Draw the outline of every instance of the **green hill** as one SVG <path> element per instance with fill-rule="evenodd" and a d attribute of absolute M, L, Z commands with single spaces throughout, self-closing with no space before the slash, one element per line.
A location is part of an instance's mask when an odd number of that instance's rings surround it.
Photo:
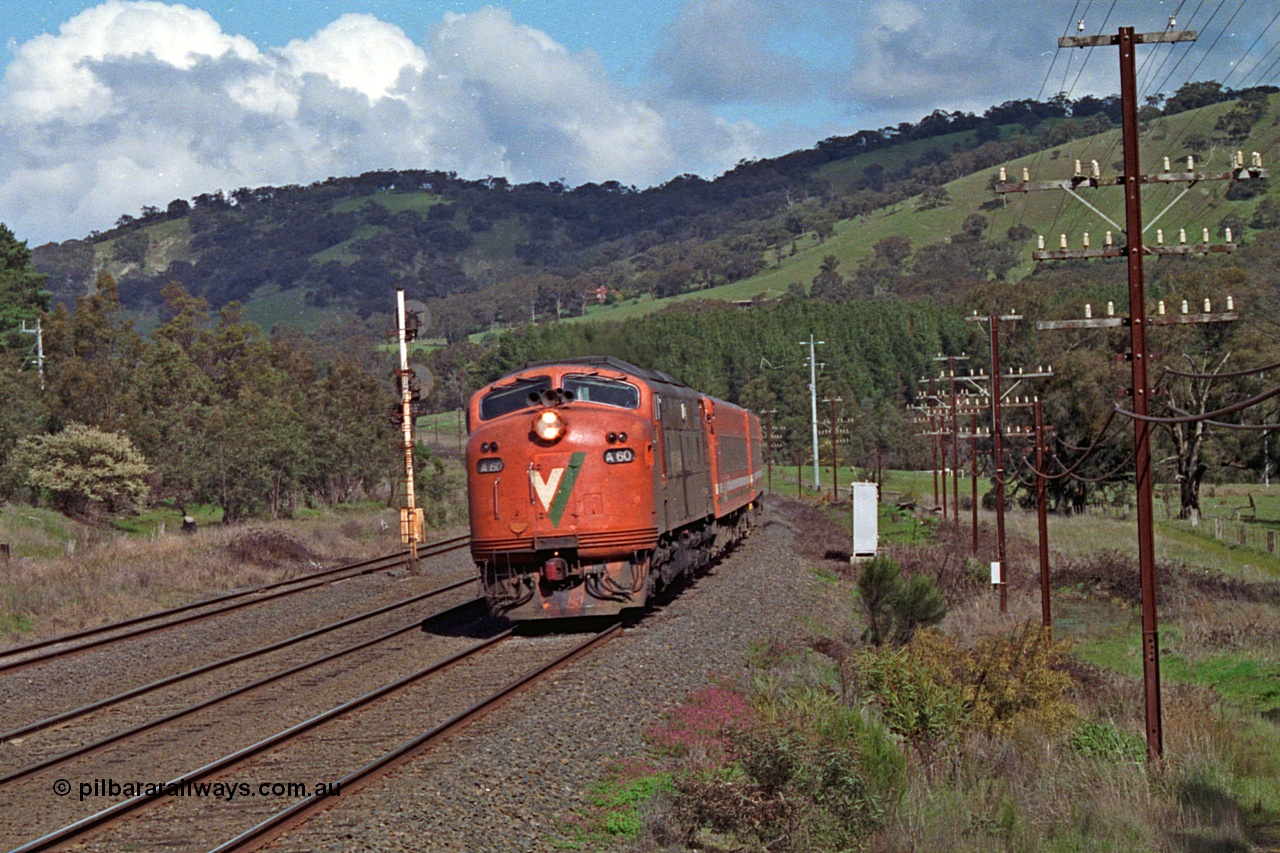
<path fill-rule="evenodd" d="M 118 279 L 122 301 L 142 319 L 155 313 L 162 285 L 175 279 L 216 307 L 238 298 L 255 321 L 313 328 L 337 313 L 386 313 L 394 286 L 431 305 L 437 335 L 452 340 L 536 318 L 588 321 L 636 317 L 685 300 L 775 298 L 797 288 L 809 289 L 825 265 L 849 281 L 873 261 L 877 243 L 895 237 L 911 250 L 895 271 L 947 278 L 935 265 L 967 230 L 982 236 L 980 250 L 1003 255 L 993 263 L 974 259 L 971 275 L 1017 279 L 1030 271 L 1037 233 L 1055 248 L 1062 233 L 1075 248 L 1087 230 L 1097 246 L 1121 219 L 1123 195 L 1115 188 L 1080 189 L 1080 201 L 1058 190 L 996 198 L 991 185 L 1001 164 L 1015 181 L 1026 168 L 1037 181 L 1071 177 L 1077 159 L 1088 172 L 1096 159 L 1105 178 L 1117 174 L 1120 132 L 1103 113 L 1071 118 L 1061 103 L 1012 102 L 989 110 L 986 117 L 936 113 L 914 125 L 835 138 L 783 157 L 744 163 L 712 182 L 688 175 L 644 191 L 611 183 L 578 187 L 463 180 L 452 174 L 426 171 L 376 172 L 299 187 L 266 187 L 205 195 L 122 219 L 112 231 L 35 249 L 36 266 L 49 274 L 56 300 L 70 303 L 101 270 Z M 1197 155 L 1197 169 L 1226 172 L 1233 150 L 1272 152 L 1280 141 L 1280 94 L 1244 98 L 1148 119 L 1142 138 L 1144 170 L 1160 171 L 1167 155 L 1177 171 L 1189 152 Z M 1238 237 L 1277 200 L 1269 187 L 1208 181 L 1197 184 L 1150 184 L 1143 191 L 1147 219 L 1166 231 L 1166 243 L 1183 227 L 1195 243 L 1207 227 L 1216 241 L 1227 223 Z M 1256 111 L 1241 135 L 1238 118 L 1247 103 Z M 610 294 L 603 305 L 592 294 Z"/>
<path fill-rule="evenodd" d="M 970 174 L 942 185 L 951 201 L 944 206 L 922 211 L 918 195 L 856 218 L 838 221 L 833 237 L 820 241 L 810 233 L 797 241 L 796 250 L 747 279 L 667 299 L 644 299 L 589 311 L 583 320 L 623 319 L 662 309 L 672 303 L 690 299 L 748 300 L 760 296 L 771 298 L 784 294 L 793 283 L 808 288 L 825 257 L 834 256 L 845 271 L 871 256 L 876 242 L 889 237 L 907 237 L 915 247 L 941 242 L 960 231 L 965 218 L 976 213 L 989 219 L 989 235 L 1002 235 L 1008 228 L 1022 224 L 1045 236 L 1047 248 L 1057 248 L 1060 234 L 1067 233 L 1070 247 L 1080 248 L 1084 232 L 1089 232 L 1092 246 L 1101 246 L 1107 230 L 1123 232 L 1123 191 L 1117 187 L 1082 188 L 1078 192 L 1097 212 L 1061 191 L 1018 194 L 999 199 L 988 185 L 999 167 Z M 1166 244 L 1176 243 L 1179 228 L 1186 230 L 1189 242 L 1200 243 L 1204 227 L 1209 229 L 1213 242 L 1223 242 L 1220 225 L 1229 215 L 1244 223 L 1252 221 L 1263 198 L 1280 201 L 1274 182 L 1265 183 L 1249 198 L 1230 198 L 1231 181 L 1208 181 L 1190 186 L 1185 183 L 1149 184 L 1143 188 L 1145 243 L 1154 244 L 1157 229 L 1163 230 Z M 1253 152 L 1275 152 L 1280 146 L 1280 95 L 1269 96 L 1270 112 L 1238 146 L 1192 151 L 1186 141 L 1204 137 L 1235 102 L 1227 102 L 1150 121 L 1140 141 L 1142 167 L 1148 174 L 1163 171 L 1163 157 L 1170 156 L 1173 171 L 1183 171 L 1187 154 L 1196 156 L 1196 171 L 1218 174 L 1231 170 L 1230 159 L 1236 150 L 1243 151 L 1247 165 Z M 1025 167 L 1035 182 L 1071 178 L 1078 158 L 1087 175 L 1092 160 L 1098 160 L 1103 176 L 1117 176 L 1122 155 L 1118 128 L 1007 161 L 1009 180 L 1018 181 Z M 1034 237 L 1020 244 L 1020 261 L 1012 276 L 1019 278 L 1033 268 Z M 871 154 L 823 167 L 827 173 L 840 171 L 846 175 Z M 1245 238 L 1250 231 L 1236 227 L 1232 239 Z M 1169 207 L 1186 190 L 1185 196 Z"/>

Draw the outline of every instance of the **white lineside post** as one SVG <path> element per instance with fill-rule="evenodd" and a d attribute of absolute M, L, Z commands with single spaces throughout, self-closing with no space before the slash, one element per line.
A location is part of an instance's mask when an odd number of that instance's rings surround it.
<path fill-rule="evenodd" d="M 424 519 L 422 509 L 416 506 L 413 455 L 413 412 L 411 382 L 411 372 L 408 366 L 406 323 L 405 294 L 403 289 L 397 289 L 397 329 L 400 363 L 398 374 L 401 381 L 402 426 L 406 487 L 406 506 L 401 511 L 401 542 L 410 546 L 412 560 L 416 563 L 418 547 L 423 538 Z"/>

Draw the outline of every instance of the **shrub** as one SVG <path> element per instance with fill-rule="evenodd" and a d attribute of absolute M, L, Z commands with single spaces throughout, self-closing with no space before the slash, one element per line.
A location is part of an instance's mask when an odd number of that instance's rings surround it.
<path fill-rule="evenodd" d="M 930 632 L 922 632 L 909 647 L 882 650 L 864 655 L 859 662 L 860 675 L 866 690 L 878 707 L 882 721 L 890 731 L 906 740 L 922 763 L 928 775 L 932 775 L 936 762 L 954 747 L 971 714 L 966 686 L 953 678 L 956 652 L 946 641 Z"/>
<path fill-rule="evenodd" d="M 878 556 L 863 563 L 857 586 L 867 615 L 868 627 L 863 637 L 878 647 L 887 640 L 899 644 L 908 642 L 918 627 L 927 627 L 938 623 L 946 616 L 947 608 L 944 597 L 937 589 L 932 579 L 922 575 L 914 575 L 903 582 L 900 564 L 886 557 Z"/>
<path fill-rule="evenodd" d="M 783 699 L 789 708 L 775 723 L 735 730 L 730 734 L 734 763 L 717 767 L 695 766 L 676 776 L 671 820 L 690 841 L 703 829 L 732 834 L 737 843 L 766 844 L 770 850 L 841 850 L 859 847 L 881 826 L 905 789 L 904 763 L 900 752 L 886 739 L 884 728 L 864 721 L 857 710 L 846 707 L 828 692 L 804 690 Z"/>
<path fill-rule="evenodd" d="M 1111 763 L 1124 763 L 1140 764 L 1146 759 L 1147 749 L 1142 738 L 1134 734 L 1120 731 L 1112 725 L 1095 722 L 1085 722 L 1068 738 L 1068 744 L 1077 754 Z"/>
<path fill-rule="evenodd" d="M 1007 734 L 1024 724 L 1036 725 L 1047 733 L 1061 732 L 1071 727 L 1076 721 L 1078 712 L 1066 697 L 1073 684 L 1072 677 L 1063 669 L 1069 658 L 1069 643 L 1050 641 L 1039 627 L 1028 621 L 1016 632 L 982 640 L 973 650 L 958 656 L 959 674 L 970 691 L 973 723 L 989 734 Z"/>
<path fill-rule="evenodd" d="M 967 729 L 978 729 L 989 735 L 1007 735 L 1024 725 L 1035 725 L 1048 734 L 1063 731 L 1075 724 L 1078 713 L 1067 697 L 1074 680 L 1061 668 L 1067 659 L 1067 644 L 1049 642 L 1038 628 L 1028 623 L 1012 634 L 984 639 L 972 649 L 961 649 L 936 631 L 921 631 L 906 647 L 868 652 L 859 660 L 859 674 L 866 691 L 873 699 L 887 728 L 907 740 L 929 774 L 939 759 L 946 756 Z"/>
<path fill-rule="evenodd" d="M 113 513 L 132 507 L 145 498 L 148 488 L 145 479 L 151 468 L 126 434 L 106 432 L 83 424 L 71 423 L 60 433 L 24 438 L 14 450 L 13 463 L 27 485 L 48 494 L 54 506 L 63 511 L 83 515 L 100 508 Z"/>

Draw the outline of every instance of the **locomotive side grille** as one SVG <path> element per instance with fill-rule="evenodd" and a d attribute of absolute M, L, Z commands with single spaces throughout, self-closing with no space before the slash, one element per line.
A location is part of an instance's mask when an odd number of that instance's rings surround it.
<path fill-rule="evenodd" d="M 471 546 L 472 553 L 529 552 L 533 552 L 533 540 L 529 538 L 473 539 Z"/>
<path fill-rule="evenodd" d="M 649 527 L 636 529 L 578 533 L 579 548 L 597 548 L 610 547 L 629 550 L 646 550 L 656 547 L 658 536 L 657 527 Z"/>

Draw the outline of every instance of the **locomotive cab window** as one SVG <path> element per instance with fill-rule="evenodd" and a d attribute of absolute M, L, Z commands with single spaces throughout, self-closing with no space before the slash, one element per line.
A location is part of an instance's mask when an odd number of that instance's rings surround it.
<path fill-rule="evenodd" d="M 598 376 L 576 375 L 568 375 L 563 378 L 562 386 L 564 390 L 572 393 L 574 401 L 597 403 L 627 409 L 637 409 L 641 400 L 638 388 L 628 383 Z"/>
<path fill-rule="evenodd" d="M 530 401 L 530 394 L 536 399 L 538 392 L 550 389 L 550 378 L 543 376 L 520 379 L 511 385 L 495 388 L 485 395 L 480 402 L 479 412 L 481 420 L 488 420 L 523 409 L 532 407 L 536 403 Z"/>

